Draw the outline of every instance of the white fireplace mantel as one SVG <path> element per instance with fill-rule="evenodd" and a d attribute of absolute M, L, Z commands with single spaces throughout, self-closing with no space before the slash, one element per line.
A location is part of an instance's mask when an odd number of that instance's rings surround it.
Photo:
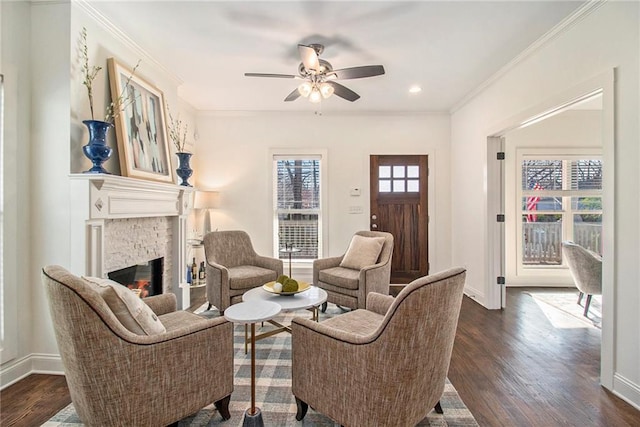
<path fill-rule="evenodd" d="M 192 207 L 194 188 L 172 184 L 104 174 L 70 174 L 70 199 L 72 271 L 95 277 L 106 277 L 105 264 L 105 221 L 130 218 L 167 217 L 171 219 L 173 234 L 171 248 L 172 256 L 175 261 L 171 274 L 172 290 L 180 300 L 183 293 L 178 287 L 183 272 L 186 271 L 187 217 Z M 180 302 L 181 307 L 189 302 Z"/>

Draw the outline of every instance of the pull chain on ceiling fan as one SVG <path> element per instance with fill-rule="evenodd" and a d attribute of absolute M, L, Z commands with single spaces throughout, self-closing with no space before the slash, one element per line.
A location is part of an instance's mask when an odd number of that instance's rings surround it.
<path fill-rule="evenodd" d="M 324 46 L 320 44 L 303 45 L 299 44 L 298 49 L 301 60 L 298 70 L 298 75 L 262 73 L 245 73 L 245 76 L 252 77 L 287 78 L 305 80 L 283 100 L 287 102 L 293 101 L 302 96 L 309 99 L 312 103 L 317 103 L 324 99 L 328 98 L 334 94 L 351 102 L 355 101 L 361 97 L 350 89 L 336 82 L 336 80 L 356 79 L 383 75 L 385 71 L 383 65 L 371 65 L 354 67 L 335 70 L 329 62 L 318 57 L 324 50 Z"/>

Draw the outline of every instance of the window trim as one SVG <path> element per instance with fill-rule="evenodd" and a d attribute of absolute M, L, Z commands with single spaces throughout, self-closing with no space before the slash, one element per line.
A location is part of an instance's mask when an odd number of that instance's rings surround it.
<path fill-rule="evenodd" d="M 568 268 L 565 263 L 556 266 L 548 265 L 523 265 L 522 232 L 522 223 L 521 216 L 526 212 L 521 209 L 522 198 L 534 194 L 549 197 L 556 196 L 566 198 L 587 193 L 591 195 L 597 194 L 603 197 L 602 190 L 591 190 L 587 191 L 573 190 L 522 190 L 522 160 L 583 160 L 587 158 L 602 160 L 602 149 L 596 148 L 573 148 L 569 149 L 539 148 L 516 148 L 516 155 L 515 172 L 516 178 L 515 197 L 513 209 L 516 230 L 515 235 L 516 239 L 515 248 L 516 276 L 538 276 L 549 277 L 568 272 Z M 536 210 L 536 214 L 560 214 L 564 217 L 581 211 L 574 211 L 569 208 L 555 211 Z M 573 233 L 573 221 L 567 225 L 562 227 L 562 240 L 567 240 Z M 567 202 L 563 199 L 563 208 Z"/>
<path fill-rule="evenodd" d="M 272 217 L 272 243 L 273 257 L 279 258 L 278 235 L 279 228 L 277 210 L 277 173 L 276 160 L 291 159 L 305 159 L 316 158 L 320 160 L 320 210 L 313 209 L 308 211 L 318 214 L 318 258 L 326 257 L 325 250 L 328 246 L 327 205 L 327 166 L 328 160 L 327 149 L 299 148 L 270 148 L 268 157 L 270 174 L 271 187 L 269 187 L 271 192 L 270 197 L 271 203 L 270 210 Z M 291 264 L 312 264 L 313 259 L 294 259 Z"/>

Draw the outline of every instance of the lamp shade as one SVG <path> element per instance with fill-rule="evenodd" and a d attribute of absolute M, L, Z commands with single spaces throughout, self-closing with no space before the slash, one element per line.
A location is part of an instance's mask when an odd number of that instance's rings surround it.
<path fill-rule="evenodd" d="M 202 190 L 198 190 L 195 195 L 194 208 L 197 209 L 214 209 L 218 208 L 219 196 L 219 192 L 215 191 Z"/>

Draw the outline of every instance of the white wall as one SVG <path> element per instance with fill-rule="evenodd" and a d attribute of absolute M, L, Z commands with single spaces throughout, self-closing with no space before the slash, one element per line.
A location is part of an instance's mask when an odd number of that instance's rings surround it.
<path fill-rule="evenodd" d="M 610 342 L 603 322 L 603 345 L 615 346 L 609 355 L 612 359 L 610 372 L 605 368 L 602 373 L 602 383 L 640 407 L 640 335 L 640 309 L 639 264 L 640 259 L 638 194 L 639 190 L 639 105 L 639 4 L 635 2 L 607 2 L 514 67 L 471 101 L 452 115 L 452 199 L 453 263 L 468 266 L 467 281 L 486 292 L 478 297 L 483 302 L 491 284 L 484 282 L 490 260 L 484 243 L 487 237 L 486 205 L 487 191 L 485 183 L 487 143 L 486 137 L 500 130 L 498 125 L 519 113 L 540 104 L 593 77 L 616 68 L 615 137 L 615 232 L 614 236 L 615 258 L 608 261 L 613 265 L 615 281 L 610 304 L 604 320 L 612 323 L 612 336 Z"/>
<path fill-rule="evenodd" d="M 547 149 L 555 150 L 560 149 L 598 149 L 602 147 L 602 110 L 568 110 L 527 127 L 511 131 L 505 134 L 506 143 L 505 152 L 505 208 L 506 220 L 505 224 L 506 280 L 507 286 L 538 286 L 542 285 L 575 286 L 567 267 L 560 268 L 554 267 L 544 269 L 536 268 L 524 268 L 519 272 L 517 268 L 517 250 L 516 239 L 520 205 L 516 197 L 516 185 L 519 168 L 517 157 L 518 150 L 524 148 Z"/>
<path fill-rule="evenodd" d="M 2 315 L 4 334 L 2 345 L 2 360 L 3 364 L 29 352 L 31 323 L 30 313 L 32 288 L 28 286 L 31 267 L 29 253 L 29 224 L 30 208 L 29 201 L 30 105 L 30 67 L 29 54 L 30 32 L 30 8 L 27 2 L 1 2 L 0 7 L 2 11 L 0 40 L 1 42 L 0 71 L 4 76 L 4 109 L 3 150 L 2 157 L 4 173 L 3 192 L 3 278 L 2 288 L 4 300 L 12 302 L 5 305 Z"/>
<path fill-rule="evenodd" d="M 162 90 L 175 113 L 192 125 L 196 122 L 193 109 L 178 98 L 178 81 L 109 24 L 92 15 L 83 3 L 57 2 L 2 2 L 2 67 L 18 76 L 17 114 L 9 113 L 8 118 L 14 126 L 15 135 L 10 135 L 5 161 L 7 181 L 5 187 L 6 219 L 9 227 L 6 232 L 5 278 L 14 281 L 15 294 L 6 293 L 5 307 L 15 307 L 17 319 L 7 326 L 15 330 L 18 338 L 16 356 L 5 362 L 4 354 L 0 371 L 0 386 L 4 387 L 30 372 L 61 372 L 62 368 L 40 276 L 42 267 L 51 263 L 69 267 L 78 256 L 71 248 L 84 247 L 84 242 L 71 241 L 70 213 L 78 207 L 71 204 L 69 174 L 88 170 L 90 163 L 81 152 L 89 138 L 82 120 L 90 118 L 89 106 L 79 67 L 78 40 L 83 25 L 88 31 L 90 63 L 104 67 L 94 84 L 96 111 L 104 111 L 109 101 L 106 59 L 112 56 L 131 67 L 142 58 L 137 74 Z M 110 145 L 114 148 L 114 155 L 104 166 L 112 172 L 119 172 L 116 143 L 112 132 Z M 172 153 L 173 170 L 177 162 Z M 189 135 L 190 147 L 194 138 Z M 72 271 L 84 275 L 85 271 Z"/>
<path fill-rule="evenodd" d="M 451 266 L 450 252 L 449 169 L 449 116 L 441 114 L 403 115 L 334 115 L 260 113 L 250 114 L 202 114 L 198 121 L 200 138 L 196 146 L 195 166 L 198 171 L 197 182 L 199 187 L 220 190 L 220 209 L 212 212 L 213 229 L 244 229 L 251 235 L 256 251 L 265 254 L 272 254 L 272 239 L 271 162 L 268 150 L 276 148 L 326 149 L 328 160 L 328 214 L 324 221 L 329 233 L 325 248 L 326 256 L 343 254 L 355 230 L 369 229 L 369 155 L 374 154 L 429 154 L 432 193 L 430 235 L 430 259 L 432 273 Z M 363 207 L 363 214 L 348 214 L 348 206 L 359 205 Z M 362 188 L 362 195 L 356 198 L 348 194 L 351 187 Z"/>

